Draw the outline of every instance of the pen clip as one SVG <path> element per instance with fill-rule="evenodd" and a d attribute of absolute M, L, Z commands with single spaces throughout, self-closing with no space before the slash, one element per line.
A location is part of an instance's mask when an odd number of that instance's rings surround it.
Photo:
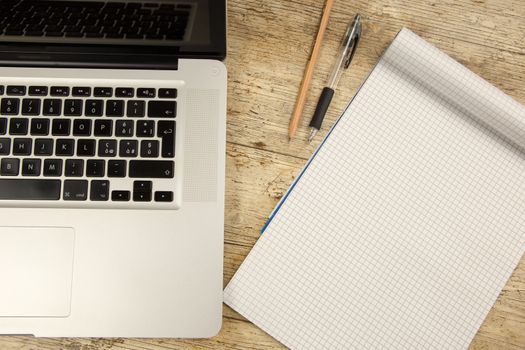
<path fill-rule="evenodd" d="M 357 14 L 354 19 L 351 26 L 351 30 L 348 35 L 349 35 L 348 47 L 352 45 L 352 49 L 346 55 L 344 63 L 344 69 L 347 69 L 350 65 L 356 51 L 361 35 L 361 25 L 360 16 L 361 15 Z"/>

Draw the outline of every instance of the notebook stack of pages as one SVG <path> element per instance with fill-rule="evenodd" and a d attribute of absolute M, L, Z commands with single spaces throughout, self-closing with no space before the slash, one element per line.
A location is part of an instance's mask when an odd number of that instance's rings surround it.
<path fill-rule="evenodd" d="M 291 349 L 466 349 L 524 253 L 525 243 L 525 108 L 499 90 L 408 30 L 403 28 L 275 211 L 261 237 L 225 290 L 225 303 Z"/>

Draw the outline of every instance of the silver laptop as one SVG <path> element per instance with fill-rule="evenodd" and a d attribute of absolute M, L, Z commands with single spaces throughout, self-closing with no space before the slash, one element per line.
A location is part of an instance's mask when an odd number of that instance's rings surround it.
<path fill-rule="evenodd" d="M 225 56 L 225 0 L 121 1 L 70 1 L 0 0 L 0 277 L 0 334 L 25 334 L 50 337 L 210 337 L 221 328 L 226 96 L 226 69 L 221 61 Z"/>

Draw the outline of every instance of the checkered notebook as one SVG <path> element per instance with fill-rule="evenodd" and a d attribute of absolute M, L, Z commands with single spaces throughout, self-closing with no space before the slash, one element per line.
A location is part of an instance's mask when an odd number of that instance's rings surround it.
<path fill-rule="evenodd" d="M 225 290 L 224 302 L 291 349 L 466 349 L 525 250 L 525 108 L 497 89 L 407 29 L 403 28 L 277 209 L 261 237 Z"/>

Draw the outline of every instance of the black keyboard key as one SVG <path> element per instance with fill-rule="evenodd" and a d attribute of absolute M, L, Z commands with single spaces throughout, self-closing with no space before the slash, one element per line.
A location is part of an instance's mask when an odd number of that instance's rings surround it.
<path fill-rule="evenodd" d="M 91 159 L 87 161 L 86 170 L 86 176 L 89 177 L 103 177 L 105 173 L 105 161 L 103 160 L 95 160 Z"/>
<path fill-rule="evenodd" d="M 109 189 L 110 185 L 109 181 L 105 180 L 93 180 L 92 182 L 91 180 L 90 199 L 92 201 L 108 201 L 109 199 Z"/>
<path fill-rule="evenodd" d="M 136 117 L 141 118 L 145 116 L 145 101 L 141 100 L 129 100 L 127 103 L 127 117 L 138 118 Z"/>
<path fill-rule="evenodd" d="M 7 119 L 5 118 L 0 118 L 0 135 L 2 135 L 6 134 L 7 130 Z"/>
<path fill-rule="evenodd" d="M 2 158 L 1 162 L 0 163 L 0 175 L 5 176 L 16 176 L 19 174 L 19 170 L 20 160 L 16 158 Z M 1 194 L 2 190 L 1 192 L 0 190 L 0 196 Z"/>
<path fill-rule="evenodd" d="M 73 201 L 83 201 L 87 200 L 88 180 L 65 180 L 64 182 L 63 199 Z"/>
<path fill-rule="evenodd" d="M 118 33 L 108 33 L 106 36 L 106 38 L 119 39 L 120 39 L 124 38 L 124 34 Z"/>
<path fill-rule="evenodd" d="M 110 177 L 119 177 L 121 178 L 126 176 L 126 161 L 122 160 L 110 160 L 108 163 L 107 176 Z"/>
<path fill-rule="evenodd" d="M 136 201 L 151 201 L 152 191 L 152 181 L 134 181 L 133 186 L 133 200 Z"/>
<path fill-rule="evenodd" d="M 4 93 L 5 88 L 4 87 L 3 85 L 0 85 L 0 95 L 3 95 Z"/>
<path fill-rule="evenodd" d="M 63 32 L 47 31 L 46 31 L 45 35 L 48 37 L 60 37 L 64 36 L 64 33 Z"/>
<path fill-rule="evenodd" d="M 176 125 L 175 121 L 165 121 L 163 120 L 158 122 L 157 136 L 161 137 L 162 143 L 162 149 L 161 153 L 163 158 L 173 158 L 175 155 L 175 145 Z"/>
<path fill-rule="evenodd" d="M 172 202 L 173 200 L 173 192 L 171 191 L 156 191 L 154 196 L 154 200 L 157 202 Z"/>
<path fill-rule="evenodd" d="M 17 96 L 21 96 L 25 95 L 26 91 L 26 87 L 25 86 L 11 85 L 9 86 L 7 86 L 6 93 L 7 91 L 7 95 Z"/>
<path fill-rule="evenodd" d="M 134 190 L 133 193 L 133 201 L 140 202 L 147 202 L 151 201 L 152 197 L 152 193 L 150 189 L 150 191 L 139 191 Z"/>
<path fill-rule="evenodd" d="M 106 116 L 111 117 L 122 117 L 124 114 L 124 101 L 122 100 L 107 100 L 106 105 Z"/>
<path fill-rule="evenodd" d="M 130 191 L 112 191 L 111 200 L 114 201 L 129 201 L 130 199 Z"/>
<path fill-rule="evenodd" d="M 39 159 L 24 159 L 22 163 L 22 175 L 25 176 L 38 176 L 40 175 L 41 167 L 41 160 Z"/>
<path fill-rule="evenodd" d="M 59 180 L 23 179 L 0 179 L 0 199 L 5 200 L 58 200 L 60 197 L 61 181 Z"/>
<path fill-rule="evenodd" d="M 134 90 L 133 88 L 117 87 L 115 93 L 116 97 L 125 97 L 130 98 L 134 97 Z"/>
<path fill-rule="evenodd" d="M 112 97 L 113 93 L 113 89 L 109 87 L 95 87 L 94 90 L 94 96 L 97 97 Z"/>
<path fill-rule="evenodd" d="M 134 132 L 134 121 L 132 120 L 118 120 L 116 123 L 115 135 L 121 137 L 129 137 L 133 136 Z"/>
<path fill-rule="evenodd" d="M 44 156 L 48 156 L 52 155 L 53 151 L 53 143 L 54 143 L 53 139 L 36 138 L 35 142 L 34 151 L 34 155 Z"/>
<path fill-rule="evenodd" d="M 60 177 L 62 174 L 62 167 L 63 161 L 60 159 L 45 159 L 44 162 L 43 175 L 49 177 Z"/>
<path fill-rule="evenodd" d="M 18 114 L 19 108 L 20 100 L 16 98 L 2 98 L 0 105 L 0 113 L 3 115 L 14 115 Z"/>
<path fill-rule="evenodd" d="M 14 118 L 10 120 L 10 124 L 9 133 L 12 135 L 26 135 L 28 132 L 28 127 L 29 120 L 24 118 Z"/>
<path fill-rule="evenodd" d="M 162 137 L 160 138 L 173 134 L 175 134 L 176 130 L 176 122 L 171 120 L 162 120 L 158 122 L 157 135 L 157 137 Z"/>
<path fill-rule="evenodd" d="M 52 123 L 52 135 L 55 136 L 68 136 L 70 133 L 71 123 L 69 119 L 54 119 Z"/>
<path fill-rule="evenodd" d="M 117 152 L 117 141 L 115 140 L 101 139 L 103 140 L 99 140 L 98 145 L 98 156 L 101 157 L 115 157 Z"/>
<path fill-rule="evenodd" d="M 112 131 L 113 121 L 111 120 L 106 119 L 100 120 L 102 119 L 98 119 L 96 120 L 95 121 L 94 132 L 94 136 L 112 136 Z"/>
<path fill-rule="evenodd" d="M 40 31 L 27 31 L 26 29 L 25 36 L 31 36 L 40 37 L 44 35 L 44 32 Z"/>
<path fill-rule="evenodd" d="M 75 96 L 82 96 L 86 97 L 91 95 L 91 88 L 89 87 L 73 87 L 72 91 L 72 95 Z"/>
<path fill-rule="evenodd" d="M 148 101 L 148 117 L 155 118 L 176 118 L 176 101 Z"/>
<path fill-rule="evenodd" d="M 86 37 L 89 38 L 103 38 L 104 36 L 104 34 L 96 32 L 97 33 L 93 32 L 88 32 L 87 34 L 86 32 Z"/>
<path fill-rule="evenodd" d="M 22 115 L 35 116 L 40 114 L 41 100 L 39 99 L 35 99 L 29 98 L 27 99 L 23 99 L 22 102 Z"/>
<path fill-rule="evenodd" d="M 11 141 L 11 139 L 7 138 L 0 138 L 0 155 L 9 155 L 10 151 Z"/>
<path fill-rule="evenodd" d="M 68 88 L 70 87 L 58 86 L 52 86 L 50 90 L 50 95 L 53 96 L 69 96 L 70 89 Z"/>
<path fill-rule="evenodd" d="M 134 181 L 133 184 L 133 190 L 146 191 L 151 191 L 152 189 L 153 184 L 152 181 Z"/>
<path fill-rule="evenodd" d="M 42 112 L 44 116 L 58 116 L 61 114 L 62 106 L 62 100 L 58 99 L 44 99 L 43 107 L 43 111 Z"/>
<path fill-rule="evenodd" d="M 30 86 L 29 89 L 29 93 L 27 93 L 31 96 L 46 96 L 48 92 L 48 88 L 45 86 Z"/>
<path fill-rule="evenodd" d="M 119 156 L 122 157 L 137 157 L 138 155 L 138 141 L 136 140 L 121 140 L 119 146 Z"/>
<path fill-rule="evenodd" d="M 57 138 L 56 143 L 55 155 L 60 156 L 72 156 L 74 153 L 74 140 L 72 139 L 58 139 Z"/>
<path fill-rule="evenodd" d="M 88 100 L 90 99 L 86 100 L 85 113 L 86 116 L 95 116 L 95 117 L 104 115 L 103 114 L 103 100 Z"/>
<path fill-rule="evenodd" d="M 87 157 L 94 156 L 95 154 L 95 145 L 96 141 L 93 139 L 79 139 L 77 142 L 77 156 L 83 157 Z"/>
<path fill-rule="evenodd" d="M 137 128 L 136 135 L 139 137 L 153 137 L 154 135 L 154 129 L 155 125 L 154 121 L 150 120 L 145 120 L 137 122 Z"/>
<path fill-rule="evenodd" d="M 158 157 L 159 153 L 159 142 L 156 140 L 143 140 L 141 141 L 140 152 L 140 156 L 144 158 L 154 158 Z"/>
<path fill-rule="evenodd" d="M 141 97 L 154 98 L 156 95 L 156 90 L 153 88 L 138 88 L 137 91 L 137 97 Z"/>
<path fill-rule="evenodd" d="M 31 120 L 31 135 L 45 136 L 49 134 L 50 120 L 48 119 L 36 118 Z"/>
<path fill-rule="evenodd" d="M 32 139 L 26 138 L 15 138 L 13 144 L 13 152 L 12 150 L 13 155 L 29 155 L 31 154 L 32 146 Z"/>
<path fill-rule="evenodd" d="M 161 98 L 176 98 L 177 96 L 177 89 L 169 88 L 160 88 L 158 92 L 158 97 Z"/>
<path fill-rule="evenodd" d="M 89 119 L 75 119 L 73 123 L 73 135 L 76 136 L 90 136 L 91 132 L 92 121 Z"/>
<path fill-rule="evenodd" d="M 21 36 L 25 33 L 21 30 L 14 30 L 6 29 L 5 34 L 6 35 Z"/>
<path fill-rule="evenodd" d="M 82 107 L 83 101 L 79 99 L 66 99 L 64 102 L 64 115 L 67 116 L 81 116 L 82 114 Z"/>
<path fill-rule="evenodd" d="M 131 160 L 129 163 L 129 177 L 134 178 L 174 178 L 174 161 L 166 161 L 144 160 Z"/>
<path fill-rule="evenodd" d="M 80 159 L 67 159 L 65 163 L 65 176 L 70 177 L 79 177 L 83 176 L 84 166 L 84 160 Z"/>

